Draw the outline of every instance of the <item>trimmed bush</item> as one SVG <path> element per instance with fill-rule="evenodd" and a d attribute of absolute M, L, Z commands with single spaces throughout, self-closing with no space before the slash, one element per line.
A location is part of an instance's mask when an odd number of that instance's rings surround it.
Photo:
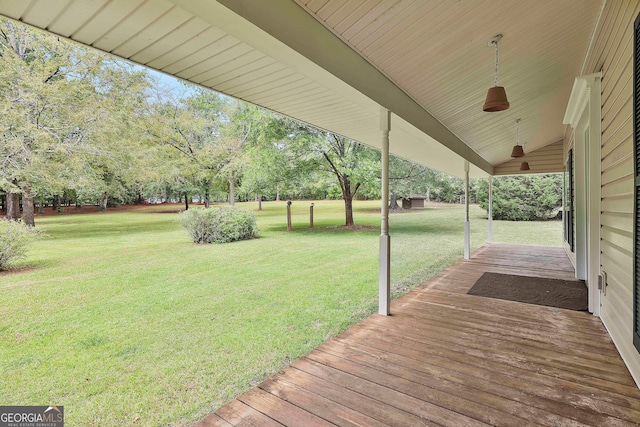
<path fill-rule="evenodd" d="M 194 242 L 199 244 L 206 243 L 226 243 L 234 241 L 251 239 L 259 236 L 255 218 L 252 212 L 232 207 L 223 207 L 221 208 L 211 208 L 207 209 L 195 208 L 185 211 L 179 214 L 178 220 L 181 225 L 186 228 Z"/>
<path fill-rule="evenodd" d="M 4 219 L 0 219 L 0 271 L 7 270 L 10 265 L 24 257 L 30 244 L 41 237 L 43 235 L 34 228 L 26 226 L 20 221 L 11 221 Z"/>
<path fill-rule="evenodd" d="M 496 177 L 493 182 L 493 220 L 530 221 L 547 220 L 555 216 L 558 210 L 562 205 L 562 175 L 558 174 L 534 175 Z M 480 180 L 477 189 L 477 200 L 483 209 L 488 210 L 488 180 Z"/>

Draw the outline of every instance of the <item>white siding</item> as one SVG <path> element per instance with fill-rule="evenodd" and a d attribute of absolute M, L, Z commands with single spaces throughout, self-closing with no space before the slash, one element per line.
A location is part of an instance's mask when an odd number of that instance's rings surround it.
<path fill-rule="evenodd" d="M 524 159 L 520 158 L 516 158 L 503 163 L 494 167 L 494 175 L 513 175 L 537 173 L 559 173 L 563 172 L 563 142 L 559 141 L 526 154 L 525 158 L 530 167 L 530 171 L 520 171 L 520 165 Z"/>
<path fill-rule="evenodd" d="M 632 69 L 633 23 L 640 10 L 640 3 L 634 0 L 608 1 L 595 36 L 593 47 L 586 61 L 584 75 L 602 70 L 602 121 L 601 198 L 601 268 L 608 274 L 608 287 L 602 302 L 601 317 L 636 381 L 640 384 L 640 355 L 632 344 L 633 310 L 632 250 L 633 246 L 632 226 L 633 222 L 633 169 L 632 146 Z M 570 131 L 566 137 L 565 154 L 574 137 Z"/>

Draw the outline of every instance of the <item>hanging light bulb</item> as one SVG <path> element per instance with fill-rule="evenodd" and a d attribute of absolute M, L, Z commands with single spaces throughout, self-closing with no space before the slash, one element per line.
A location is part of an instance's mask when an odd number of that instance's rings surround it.
<path fill-rule="evenodd" d="M 488 43 L 488 46 L 494 46 L 495 50 L 495 72 L 494 87 L 492 87 L 488 90 L 484 106 L 483 107 L 483 111 L 488 112 L 496 112 L 508 109 L 510 105 L 508 101 L 504 87 L 498 86 L 498 44 L 502 37 L 502 34 L 498 34 L 491 39 Z"/>
<path fill-rule="evenodd" d="M 519 140 L 519 124 L 521 119 L 519 118 L 517 119 L 516 120 L 516 144 L 513 148 L 512 150 L 511 157 L 517 158 L 519 157 L 523 157 L 524 155 L 524 151 L 522 146 L 520 145 Z"/>

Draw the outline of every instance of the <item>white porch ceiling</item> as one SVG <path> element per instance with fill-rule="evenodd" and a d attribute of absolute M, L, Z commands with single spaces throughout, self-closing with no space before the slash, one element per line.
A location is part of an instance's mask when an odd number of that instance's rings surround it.
<path fill-rule="evenodd" d="M 465 158 L 472 163 L 471 176 L 483 176 L 508 158 L 515 136 L 514 120 L 521 116 L 521 140 L 528 142 L 527 152 L 555 142 L 565 134 L 562 119 L 574 78 L 579 73 L 603 2 L 599 0 L 297 0 L 43 0 L 0 0 L 0 14 L 194 83 L 199 84 L 341 134 L 374 147 L 380 147 L 379 114 L 381 105 L 392 110 L 391 152 L 461 177 Z M 486 45 L 488 39 L 499 32 L 505 36 L 500 45 L 500 84 L 506 87 L 512 108 L 502 113 L 482 113 L 485 92 L 493 84 L 493 50 Z"/>
<path fill-rule="evenodd" d="M 578 76 L 603 2 L 599 0 L 478 0 L 462 1 L 440 0 L 385 0 L 373 1 L 351 0 L 295 0 L 319 21 L 381 71 L 485 159 L 495 166 L 509 159 L 510 149 L 515 140 L 515 118 L 521 118 L 521 140 L 527 142 L 529 152 L 562 139 L 564 134 L 562 120 L 574 79 Z M 499 84 L 506 87 L 511 109 L 500 113 L 486 113 L 482 111 L 486 91 L 493 84 L 494 50 L 486 44 L 496 33 L 505 35 L 499 45 L 500 61 Z"/>

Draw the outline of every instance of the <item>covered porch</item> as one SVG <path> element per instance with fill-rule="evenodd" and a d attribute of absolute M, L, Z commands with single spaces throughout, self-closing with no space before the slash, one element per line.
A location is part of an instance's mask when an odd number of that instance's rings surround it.
<path fill-rule="evenodd" d="M 574 279 L 574 269 L 562 248 L 494 243 L 483 247 L 393 303 L 391 316 L 383 317 L 375 314 L 334 338 L 204 419 L 196 426 L 258 425 L 262 426 L 367 425 L 413 426 L 418 425 L 546 425 L 550 426 L 597 425 L 635 425 L 640 418 L 640 393 L 600 320 L 588 313 L 468 295 L 468 291 L 484 272 L 566 279 Z"/>
<path fill-rule="evenodd" d="M 484 272 L 565 278 L 576 277 L 564 249 L 490 244 L 393 303 L 390 317 L 371 316 L 202 421 L 201 425 L 348 425 L 477 425 L 630 425 L 640 421 L 640 394 L 610 337 L 636 378 L 640 376 L 638 287 L 637 198 L 634 192 L 637 137 L 633 128 L 633 23 L 640 10 L 637 1 L 569 0 L 564 1 L 374 2 L 332 0 L 214 1 L 157 0 L 115 1 L 0 1 L 0 14 L 182 79 L 267 108 L 380 149 L 386 158 L 391 153 L 466 179 L 520 173 L 520 159 L 511 160 L 509 155 L 520 134 L 533 173 L 566 172 L 565 218 L 575 218 L 567 225 L 566 247 L 576 263 L 577 277 L 588 280 L 593 314 L 471 296 L 465 293 Z M 487 88 L 498 85 L 498 51 L 486 43 L 499 34 L 503 35 L 500 80 L 507 89 L 511 108 L 500 113 L 482 111 Z M 383 189 L 380 277 L 382 314 L 388 313 L 389 239 Z"/>

